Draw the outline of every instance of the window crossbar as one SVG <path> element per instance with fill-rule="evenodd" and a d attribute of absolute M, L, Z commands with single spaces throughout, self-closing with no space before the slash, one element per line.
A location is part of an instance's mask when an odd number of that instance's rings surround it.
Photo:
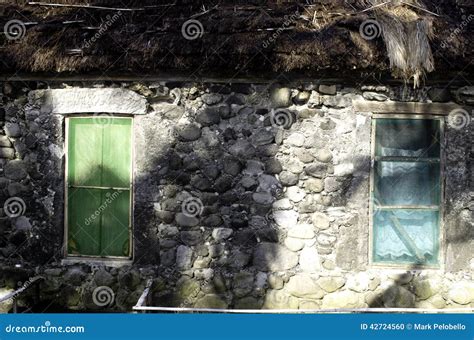
<path fill-rule="evenodd" d="M 439 210 L 439 205 L 380 205 L 374 204 L 375 209 L 388 210 L 408 209 L 419 210 Z"/>
<path fill-rule="evenodd" d="M 74 185 L 68 185 L 69 188 L 88 189 L 108 190 L 126 191 L 130 191 L 130 188 L 128 187 L 111 187 L 93 186 Z"/>
<path fill-rule="evenodd" d="M 383 161 L 404 162 L 422 162 L 435 163 L 439 163 L 441 158 L 437 158 L 433 157 L 429 158 L 423 157 L 425 158 L 415 157 L 394 156 L 376 156 L 374 157 L 375 161 Z"/>

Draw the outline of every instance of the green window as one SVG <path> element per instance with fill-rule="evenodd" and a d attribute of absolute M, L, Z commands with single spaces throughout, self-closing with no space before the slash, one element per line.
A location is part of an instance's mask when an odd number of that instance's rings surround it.
<path fill-rule="evenodd" d="M 130 245 L 131 215 L 131 162 L 132 158 L 131 145 L 132 118 L 108 117 L 104 119 L 79 117 L 67 119 L 67 204 L 66 208 L 67 220 L 67 255 L 77 256 L 126 257 L 131 256 Z"/>
<path fill-rule="evenodd" d="M 439 260 L 441 185 L 441 147 L 442 123 L 441 119 L 375 118 L 373 124 L 374 141 L 372 163 L 372 181 L 371 190 L 373 231 L 372 240 L 372 258 L 374 263 L 425 265 L 437 265 Z"/>

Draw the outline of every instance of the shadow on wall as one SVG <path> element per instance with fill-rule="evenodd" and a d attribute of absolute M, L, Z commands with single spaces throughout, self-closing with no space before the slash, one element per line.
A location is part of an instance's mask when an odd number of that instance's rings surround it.
<path fill-rule="evenodd" d="M 296 225 L 304 232 L 304 226 L 313 222 L 305 213 L 293 211 L 286 187 L 291 187 L 293 200 L 298 196 L 298 190 L 323 191 L 325 176 L 333 172 L 332 163 L 316 160 L 301 140 L 286 140 L 294 149 L 289 151 L 282 143 L 286 131 L 295 123 L 291 132 L 297 132 L 304 117 L 288 110 L 270 110 L 268 102 L 248 102 L 255 94 L 250 86 L 237 96 L 227 85 L 187 92 L 187 108 L 170 105 L 161 112 L 137 118 L 138 148 L 137 171 L 135 187 L 135 251 L 137 264 L 160 264 L 160 277 L 155 280 L 152 304 L 157 306 L 235 308 L 299 308 L 299 300 L 277 292 L 297 271 L 299 246 L 292 245 L 298 250 L 290 251 L 285 242 L 289 227 Z M 410 270 L 394 278 L 394 284 L 367 301 L 370 307 L 415 307 L 414 288 L 409 284 L 413 276 Z M 357 191 L 367 185 L 367 177 L 349 175 L 337 184 L 337 194 L 326 196 L 330 201 L 320 205 L 314 203 L 316 211 L 324 212 L 325 206 L 345 206 Z M 368 174 L 371 161 L 365 157 L 355 158 L 353 173 Z M 308 158 L 303 170 L 291 172 L 294 150 L 299 150 L 298 160 Z M 312 178 L 311 187 L 301 187 L 301 178 Z M 281 154 L 287 154 L 289 161 L 283 168 L 279 161 Z M 209 91 L 197 99 L 200 90 Z M 266 88 L 256 96 L 265 97 Z M 157 125 L 163 133 L 156 134 Z M 309 234 L 316 230 L 311 225 Z M 166 134 L 168 128 L 174 133 Z"/>
<path fill-rule="evenodd" d="M 282 165 L 275 157 L 282 142 L 283 130 L 288 128 L 295 122 L 296 114 L 283 109 L 278 118 L 264 107 L 246 105 L 242 95 L 232 94 L 229 86 L 214 86 L 198 100 L 190 103 L 196 106 L 197 113 L 185 119 L 186 123 L 170 127 L 170 136 L 151 136 L 162 130 L 156 127 L 163 123 L 160 116 L 140 117 L 137 123 L 139 129 L 143 128 L 143 157 L 139 157 L 135 182 L 135 246 L 136 262 L 140 264 L 160 264 L 160 277 L 155 280 L 153 302 L 156 306 L 235 308 L 262 308 L 267 281 L 283 286 L 283 277 L 268 278 L 267 271 L 286 271 L 297 265 L 298 255 L 281 246 L 285 232 L 276 224 L 272 204 L 283 196 L 283 184 L 274 176 L 282 172 Z M 163 117 L 174 118 L 176 114 L 185 116 L 183 107 L 170 107 Z M 248 95 L 253 93 L 251 86 L 242 86 L 239 90 Z M 290 180 L 296 184 L 297 176 L 289 173 Z M 186 107 L 186 114 L 194 109 Z M 176 120 L 167 123 L 176 125 Z"/>
<path fill-rule="evenodd" d="M 0 217 L 0 255 L 4 264 L 24 264 L 30 262 L 43 263 L 61 258 L 62 254 L 59 249 L 62 243 L 62 228 L 58 229 L 63 223 L 63 170 L 61 149 L 63 132 L 62 117 L 41 114 L 38 110 L 30 107 L 26 114 L 22 106 L 28 102 L 27 95 L 29 91 L 44 88 L 45 84 L 38 82 L 1 83 L 3 93 L 0 103 L 0 134 L 2 151 L 12 149 L 10 156 L 0 160 L 0 201 L 4 212 Z M 11 203 L 7 208 L 11 210 L 9 215 L 5 209 L 7 200 Z"/>
<path fill-rule="evenodd" d="M 338 131 L 329 111 L 311 109 L 311 115 L 299 109 L 299 114 L 286 109 L 271 110 L 268 88 L 245 85 L 211 85 L 207 87 L 183 89 L 176 100 L 180 105 L 158 103 L 149 114 L 135 117 L 136 151 L 134 225 L 135 263 L 130 272 L 146 266 L 160 266 L 154 280 L 152 305 L 182 307 L 245 308 L 319 308 L 320 298 L 314 298 L 316 304 L 301 306 L 303 300 L 287 294 L 287 283 L 302 266 L 301 249 L 305 247 L 304 241 L 288 245 L 288 229 L 298 224 L 299 232 L 311 235 L 308 239 L 315 238 L 313 212 L 325 212 L 328 207 L 343 207 L 361 198 L 358 192 L 366 190 L 370 160 L 364 157 L 355 157 L 353 173 L 366 174 L 362 176 L 340 175 L 336 183 L 323 180 L 334 171 L 331 157 L 314 156 L 314 150 L 331 141 L 332 133 L 325 135 L 326 140 L 320 141 L 316 138 L 299 139 L 305 119 L 310 118 L 308 126 L 321 128 L 313 135 L 324 134 L 326 130 Z M 366 301 L 370 307 L 383 306 L 416 307 L 413 293 L 412 273 L 408 272 L 394 279 L 394 284 Z M 93 272 L 97 286 L 115 285 L 109 274 L 89 267 L 87 273 Z M 346 224 L 355 228 L 348 237 L 364 237 L 364 223 L 351 221 Z M 325 202 L 308 202 L 304 211 L 301 197 L 306 191 Z M 356 244 L 343 255 L 349 257 L 360 252 L 361 244 Z M 117 295 L 126 295 L 135 303 L 139 298 L 122 289 Z M 281 106 L 289 106 L 294 98 L 288 93 L 280 93 L 288 102 Z M 349 267 L 344 269 L 355 272 L 360 269 L 346 261 Z M 69 285 L 71 298 L 78 295 L 76 289 Z M 85 277 L 82 273 L 77 280 L 79 286 Z M 298 212 L 293 209 L 294 201 L 298 201 Z M 314 283 L 322 295 L 326 294 Z M 72 269 L 68 275 L 75 277 Z M 469 242 L 460 238 L 459 243 Z M 329 190 L 327 183 L 335 187 Z M 340 233 L 350 228 L 341 228 Z M 316 266 L 314 262 L 305 265 Z"/>

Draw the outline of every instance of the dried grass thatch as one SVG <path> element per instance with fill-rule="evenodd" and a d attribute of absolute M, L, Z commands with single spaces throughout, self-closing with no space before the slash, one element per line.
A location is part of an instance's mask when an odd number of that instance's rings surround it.
<path fill-rule="evenodd" d="M 423 11 L 428 14 L 425 4 L 418 0 L 410 0 L 394 2 L 389 2 L 382 0 L 369 0 L 370 5 L 374 8 L 374 14 L 381 27 L 381 31 L 386 47 L 391 69 L 393 73 L 404 79 L 413 79 L 414 87 L 418 87 L 420 80 L 426 73 L 434 71 L 434 61 L 430 43 L 433 33 L 431 16 L 419 16 L 416 11 Z"/>
<path fill-rule="evenodd" d="M 270 76 L 285 76 L 289 73 L 311 77 L 333 76 L 343 70 L 345 75 L 357 77 L 373 74 L 392 74 L 418 85 L 425 74 L 431 72 L 436 62 L 437 70 L 460 71 L 454 68 L 469 65 L 474 56 L 474 50 L 469 25 L 460 26 L 460 19 L 468 5 L 460 5 L 440 0 L 422 3 L 418 0 L 391 1 L 385 5 L 384 0 L 299 0 L 295 1 L 269 0 L 216 0 L 212 1 L 192 0 L 171 0 L 167 1 L 145 0 L 54 0 L 45 5 L 33 5 L 25 0 L 0 2 L 0 28 L 14 18 L 27 22 L 27 32 L 22 39 L 11 41 L 0 35 L 0 72 L 92 74 L 107 75 L 183 74 L 191 78 L 199 76 L 239 77 Z M 381 26 L 381 39 L 365 40 L 359 32 L 361 24 L 370 19 L 375 19 Z M 203 31 L 199 39 L 189 40 L 184 38 L 181 29 L 184 23 L 192 18 L 202 23 Z M 101 32 L 105 21 L 119 11 L 121 16 L 101 34 L 97 42 L 89 43 L 96 33 Z M 474 72 L 471 64 L 463 72 Z"/>

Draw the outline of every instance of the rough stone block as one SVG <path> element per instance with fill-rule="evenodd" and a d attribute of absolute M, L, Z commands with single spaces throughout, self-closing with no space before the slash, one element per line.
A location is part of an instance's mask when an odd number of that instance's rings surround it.
<path fill-rule="evenodd" d="M 465 305 L 470 303 L 474 301 L 474 282 L 460 282 L 453 285 L 450 289 L 448 293 L 448 298 L 454 302 L 461 305 Z"/>
<path fill-rule="evenodd" d="M 343 287 L 346 281 L 343 277 L 321 277 L 317 280 L 317 284 L 325 291 L 329 293 L 335 292 L 336 291 L 342 287 Z"/>
<path fill-rule="evenodd" d="M 304 298 L 308 298 L 321 299 L 325 294 L 325 293 L 312 277 L 306 274 L 298 274 L 291 277 L 288 283 L 286 284 L 285 289 L 292 295 L 298 297 Z"/>
<path fill-rule="evenodd" d="M 330 95 L 335 95 L 337 90 L 336 85 L 319 85 L 318 91 L 320 92 L 318 93 Z"/>
<path fill-rule="evenodd" d="M 176 264 L 177 268 L 182 270 L 189 269 L 191 268 L 192 262 L 193 251 L 191 248 L 182 245 L 177 248 L 176 259 Z"/>
<path fill-rule="evenodd" d="M 208 308 L 225 309 L 229 306 L 228 305 L 224 298 L 216 294 L 208 294 L 198 300 L 195 304 L 195 308 Z"/>
<path fill-rule="evenodd" d="M 322 230 L 328 229 L 330 225 L 330 221 L 328 217 L 323 213 L 317 212 L 312 215 L 312 222 L 315 227 Z"/>
<path fill-rule="evenodd" d="M 275 211 L 273 214 L 274 219 L 277 225 L 283 228 L 287 229 L 292 227 L 296 225 L 297 223 L 298 218 L 299 214 L 295 211 L 291 210 L 283 210 L 279 211 Z"/>
<path fill-rule="evenodd" d="M 289 228 L 288 232 L 288 236 L 290 237 L 302 239 L 310 239 L 314 237 L 315 236 L 314 229 L 313 225 L 309 224 L 300 224 L 293 227 Z"/>
<path fill-rule="evenodd" d="M 304 246 L 305 244 L 303 240 L 298 238 L 288 237 L 287 237 L 284 242 L 285 246 L 292 251 L 296 252 L 297 251 L 301 250 Z"/>
<path fill-rule="evenodd" d="M 364 300 L 361 294 L 350 291 L 344 290 L 346 291 L 341 291 L 335 292 L 325 295 L 323 299 L 321 308 L 326 309 L 354 308 L 361 308 L 365 306 Z"/>
<path fill-rule="evenodd" d="M 253 265 L 258 269 L 264 271 L 282 271 L 290 269 L 296 266 L 298 262 L 298 256 L 286 248 L 280 245 L 272 243 L 260 243 L 257 247 L 254 253 Z"/>
<path fill-rule="evenodd" d="M 0 147 L 10 147 L 12 145 L 11 142 L 8 137 L 4 135 L 0 135 Z"/>
<path fill-rule="evenodd" d="M 307 272 L 318 272 L 321 268 L 320 258 L 318 253 L 316 249 L 314 248 L 304 248 L 301 252 L 300 254 L 299 263 L 302 271 Z"/>
<path fill-rule="evenodd" d="M 263 306 L 264 309 L 297 309 L 299 304 L 298 302 L 298 298 L 292 296 L 283 290 L 269 290 L 266 295 Z"/>
<path fill-rule="evenodd" d="M 246 297 L 241 299 L 237 300 L 234 306 L 237 309 L 261 309 L 262 307 L 263 302 L 260 300 L 253 297 Z"/>
<path fill-rule="evenodd" d="M 27 177 L 26 164 L 21 160 L 12 160 L 7 163 L 4 169 L 4 174 L 6 178 L 13 180 L 21 180 Z"/>
<path fill-rule="evenodd" d="M 15 156 L 15 151 L 13 148 L 1 147 L 0 148 L 0 158 L 7 159 L 13 159 Z"/>
<path fill-rule="evenodd" d="M 273 107 L 277 108 L 282 107 L 287 107 L 291 105 L 291 89 L 283 87 L 284 88 L 275 87 L 270 90 L 270 96 Z"/>

